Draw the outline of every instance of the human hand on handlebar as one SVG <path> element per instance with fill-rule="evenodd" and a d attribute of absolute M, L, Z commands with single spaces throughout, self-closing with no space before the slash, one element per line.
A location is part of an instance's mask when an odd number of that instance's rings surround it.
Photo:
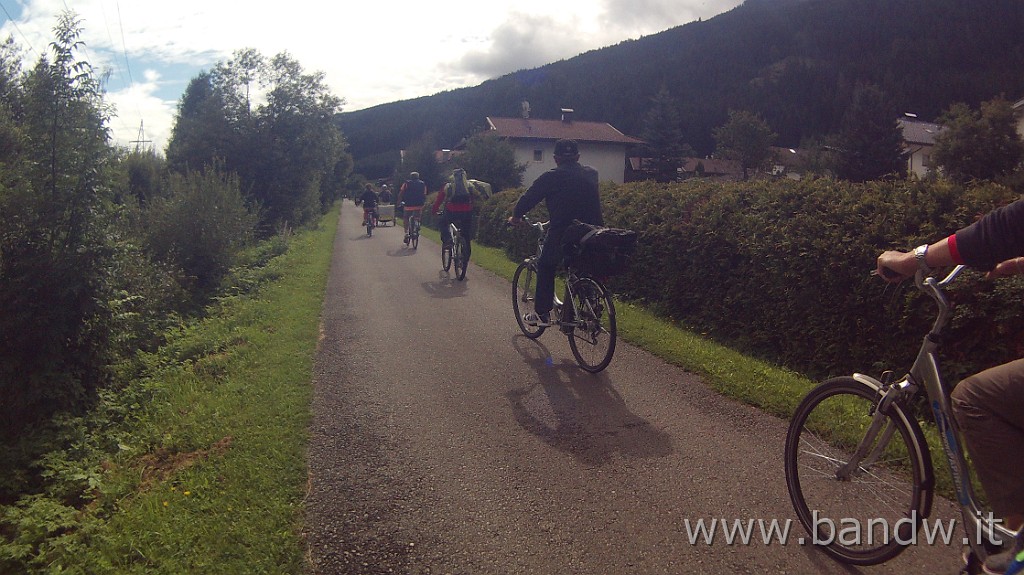
<path fill-rule="evenodd" d="M 902 281 L 913 276 L 919 268 L 913 252 L 902 252 L 894 250 L 890 250 L 882 253 L 878 258 L 876 268 L 873 273 L 888 282 L 893 283 Z"/>

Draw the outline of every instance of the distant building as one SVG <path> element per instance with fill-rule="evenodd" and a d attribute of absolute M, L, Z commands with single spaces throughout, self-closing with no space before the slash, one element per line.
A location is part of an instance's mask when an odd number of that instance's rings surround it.
<path fill-rule="evenodd" d="M 1014 110 L 1016 119 L 1016 130 L 1023 140 L 1024 138 L 1024 98 L 1014 103 L 1012 106 Z"/>
<path fill-rule="evenodd" d="M 941 132 L 942 128 L 939 124 L 920 121 L 913 118 L 900 118 L 899 123 L 903 134 L 904 148 L 907 158 L 907 172 L 908 176 L 924 177 L 932 171 L 934 165 L 932 158 L 936 135 Z"/>
<path fill-rule="evenodd" d="M 580 151 L 580 162 L 593 167 L 598 171 L 601 179 L 623 184 L 625 175 L 627 150 L 634 145 L 643 144 L 642 140 L 625 135 L 607 123 L 580 121 L 573 120 L 573 109 L 563 109 L 560 121 L 529 118 L 524 105 L 524 117 L 517 118 L 487 117 L 488 129 L 513 144 L 516 161 L 527 166 L 523 176 L 523 185 L 528 187 L 539 175 L 556 166 L 552 157 L 555 142 L 560 139 L 573 139 L 578 143 Z"/>
<path fill-rule="evenodd" d="M 786 178 L 796 180 L 800 180 L 807 173 L 810 153 L 806 150 L 795 148 L 770 147 L 772 153 L 770 161 L 771 170 L 770 175 L 777 178 Z"/>

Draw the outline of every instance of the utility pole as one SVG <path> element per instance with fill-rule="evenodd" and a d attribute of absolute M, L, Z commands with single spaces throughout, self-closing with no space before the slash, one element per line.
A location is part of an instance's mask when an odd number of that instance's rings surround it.
<path fill-rule="evenodd" d="M 143 124 L 143 120 L 140 120 L 140 125 L 138 134 L 137 139 L 129 142 L 131 144 L 135 144 L 135 151 L 136 153 L 140 152 L 142 144 L 151 144 L 153 141 L 145 139 L 144 129 Z"/>

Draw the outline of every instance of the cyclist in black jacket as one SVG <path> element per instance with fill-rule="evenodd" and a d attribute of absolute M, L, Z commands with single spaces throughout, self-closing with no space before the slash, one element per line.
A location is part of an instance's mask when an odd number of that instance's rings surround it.
<path fill-rule="evenodd" d="M 580 164 L 578 147 L 576 141 L 563 139 L 556 142 L 553 155 L 556 167 L 542 174 L 518 200 L 508 221 L 512 224 L 521 221 L 523 216 L 541 201 L 545 201 L 551 223 L 543 251 L 537 262 L 537 279 L 535 311 L 525 315 L 523 319 L 529 326 L 550 327 L 550 312 L 554 304 L 554 283 L 557 267 L 562 261 L 562 235 L 574 220 L 590 224 L 603 226 L 597 171 L 591 167 Z"/>
<path fill-rule="evenodd" d="M 371 185 L 372 184 L 366 183 L 362 193 L 355 201 L 357 206 L 361 204 L 364 210 L 364 217 L 371 217 L 375 227 L 376 226 L 378 214 L 377 213 L 378 198 Z"/>
<path fill-rule="evenodd" d="M 403 183 L 398 194 L 398 202 L 402 207 L 404 216 L 403 220 L 405 233 L 404 242 L 407 246 L 410 242 L 409 231 L 409 222 L 412 217 L 420 218 L 423 207 L 425 203 L 428 192 L 426 184 L 421 180 L 418 172 L 410 172 L 410 179 Z"/>

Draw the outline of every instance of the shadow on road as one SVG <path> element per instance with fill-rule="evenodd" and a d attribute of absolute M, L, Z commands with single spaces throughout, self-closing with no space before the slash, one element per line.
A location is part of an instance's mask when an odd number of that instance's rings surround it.
<path fill-rule="evenodd" d="M 425 292 L 434 298 L 447 299 L 466 296 L 467 287 L 467 281 L 457 281 L 451 273 L 439 269 L 437 281 L 425 282 L 421 284 Z"/>
<path fill-rule="evenodd" d="M 539 341 L 516 335 L 513 339 L 513 346 L 538 375 L 537 382 L 528 386 L 510 390 L 506 394 L 517 422 L 523 429 L 539 437 L 552 447 L 571 454 L 583 463 L 602 466 L 616 458 L 653 458 L 667 456 L 673 452 L 672 440 L 669 435 L 655 428 L 646 420 L 631 412 L 605 373 L 593 375 L 583 371 L 571 360 L 554 361 L 548 349 Z"/>
<path fill-rule="evenodd" d="M 405 246 L 401 246 L 397 248 L 392 250 L 388 250 L 387 255 L 391 257 L 403 257 L 412 256 L 417 254 L 418 250 Z"/>

